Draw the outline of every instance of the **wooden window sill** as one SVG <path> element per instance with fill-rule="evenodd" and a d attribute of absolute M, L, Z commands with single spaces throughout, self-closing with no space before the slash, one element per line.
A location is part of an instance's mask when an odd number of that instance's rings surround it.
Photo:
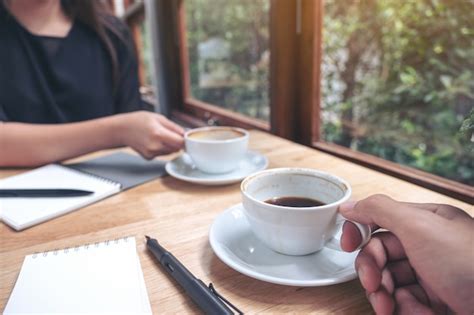
<path fill-rule="evenodd" d="M 429 173 L 410 167 L 402 165 L 368 154 L 352 150 L 342 146 L 325 142 L 319 141 L 312 144 L 314 148 L 350 161 L 393 176 L 432 190 L 469 203 L 474 205 L 474 188 L 470 186 Z"/>

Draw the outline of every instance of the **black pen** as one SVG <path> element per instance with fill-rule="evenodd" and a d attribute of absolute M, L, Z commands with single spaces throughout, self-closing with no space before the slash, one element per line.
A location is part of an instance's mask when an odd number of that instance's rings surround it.
<path fill-rule="evenodd" d="M 74 189 L 0 189 L 0 198 L 4 198 L 25 197 L 34 198 L 57 197 L 76 197 L 85 196 L 93 194 L 93 191 L 82 190 Z"/>
<path fill-rule="evenodd" d="M 197 278 L 187 269 L 169 252 L 160 245 L 156 240 L 146 236 L 147 241 L 146 244 L 148 249 L 164 268 L 184 289 L 191 298 L 201 309 L 206 314 L 235 314 L 221 299 L 224 299 L 213 289 L 212 284 L 210 287 L 206 286 L 204 282 Z M 225 301 L 230 304 L 226 299 Z M 237 311 L 242 314 L 238 309 Z"/>

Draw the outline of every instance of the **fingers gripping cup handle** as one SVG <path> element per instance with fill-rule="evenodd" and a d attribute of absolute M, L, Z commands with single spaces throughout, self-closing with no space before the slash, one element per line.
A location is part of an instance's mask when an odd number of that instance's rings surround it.
<path fill-rule="evenodd" d="M 357 250 L 361 248 L 368 243 L 371 237 L 371 231 L 370 226 L 363 224 L 358 223 L 353 221 L 347 220 L 338 213 L 336 221 L 335 235 L 342 235 L 342 228 L 344 221 L 348 221 L 352 223 L 356 226 L 359 231 L 361 235 L 361 244 L 355 249 Z M 340 237 L 333 236 L 326 244 L 325 246 L 329 248 L 334 250 L 343 251 L 340 245 Z"/>

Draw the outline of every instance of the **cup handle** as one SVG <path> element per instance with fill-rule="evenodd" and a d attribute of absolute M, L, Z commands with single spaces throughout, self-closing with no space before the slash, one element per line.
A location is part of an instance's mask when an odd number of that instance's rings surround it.
<path fill-rule="evenodd" d="M 339 251 L 343 251 L 340 245 L 340 237 L 335 237 L 338 235 L 342 235 L 342 227 L 344 222 L 347 221 L 352 222 L 358 229 L 362 237 L 362 241 L 360 245 L 355 249 L 357 250 L 361 248 L 368 243 L 371 237 L 371 230 L 369 225 L 363 224 L 358 223 L 350 220 L 346 220 L 341 214 L 337 214 L 335 230 L 336 231 L 335 235 L 331 239 L 326 242 L 325 247 Z"/>

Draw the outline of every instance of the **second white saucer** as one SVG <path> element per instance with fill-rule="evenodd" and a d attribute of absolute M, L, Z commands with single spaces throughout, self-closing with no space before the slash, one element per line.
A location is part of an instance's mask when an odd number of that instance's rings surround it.
<path fill-rule="evenodd" d="M 251 277 L 264 281 L 278 284 L 296 286 L 319 286 L 330 285 L 348 281 L 356 278 L 357 274 L 354 268 L 354 262 L 358 252 L 347 253 L 325 248 L 313 254 L 302 256 L 289 256 L 278 253 L 270 249 L 258 240 L 251 230 L 244 213 L 241 203 L 226 210 L 215 219 L 211 227 L 209 238 L 211 246 L 217 256 L 226 264 L 233 269 Z"/>
<path fill-rule="evenodd" d="M 221 185 L 228 184 L 240 181 L 249 175 L 255 172 L 266 169 L 268 165 L 268 159 L 263 155 L 254 151 L 247 151 L 245 156 L 234 171 L 228 173 L 218 174 L 211 174 L 200 171 L 194 164 L 188 154 L 184 153 L 166 164 L 166 171 L 172 176 L 181 180 L 204 185 Z"/>

